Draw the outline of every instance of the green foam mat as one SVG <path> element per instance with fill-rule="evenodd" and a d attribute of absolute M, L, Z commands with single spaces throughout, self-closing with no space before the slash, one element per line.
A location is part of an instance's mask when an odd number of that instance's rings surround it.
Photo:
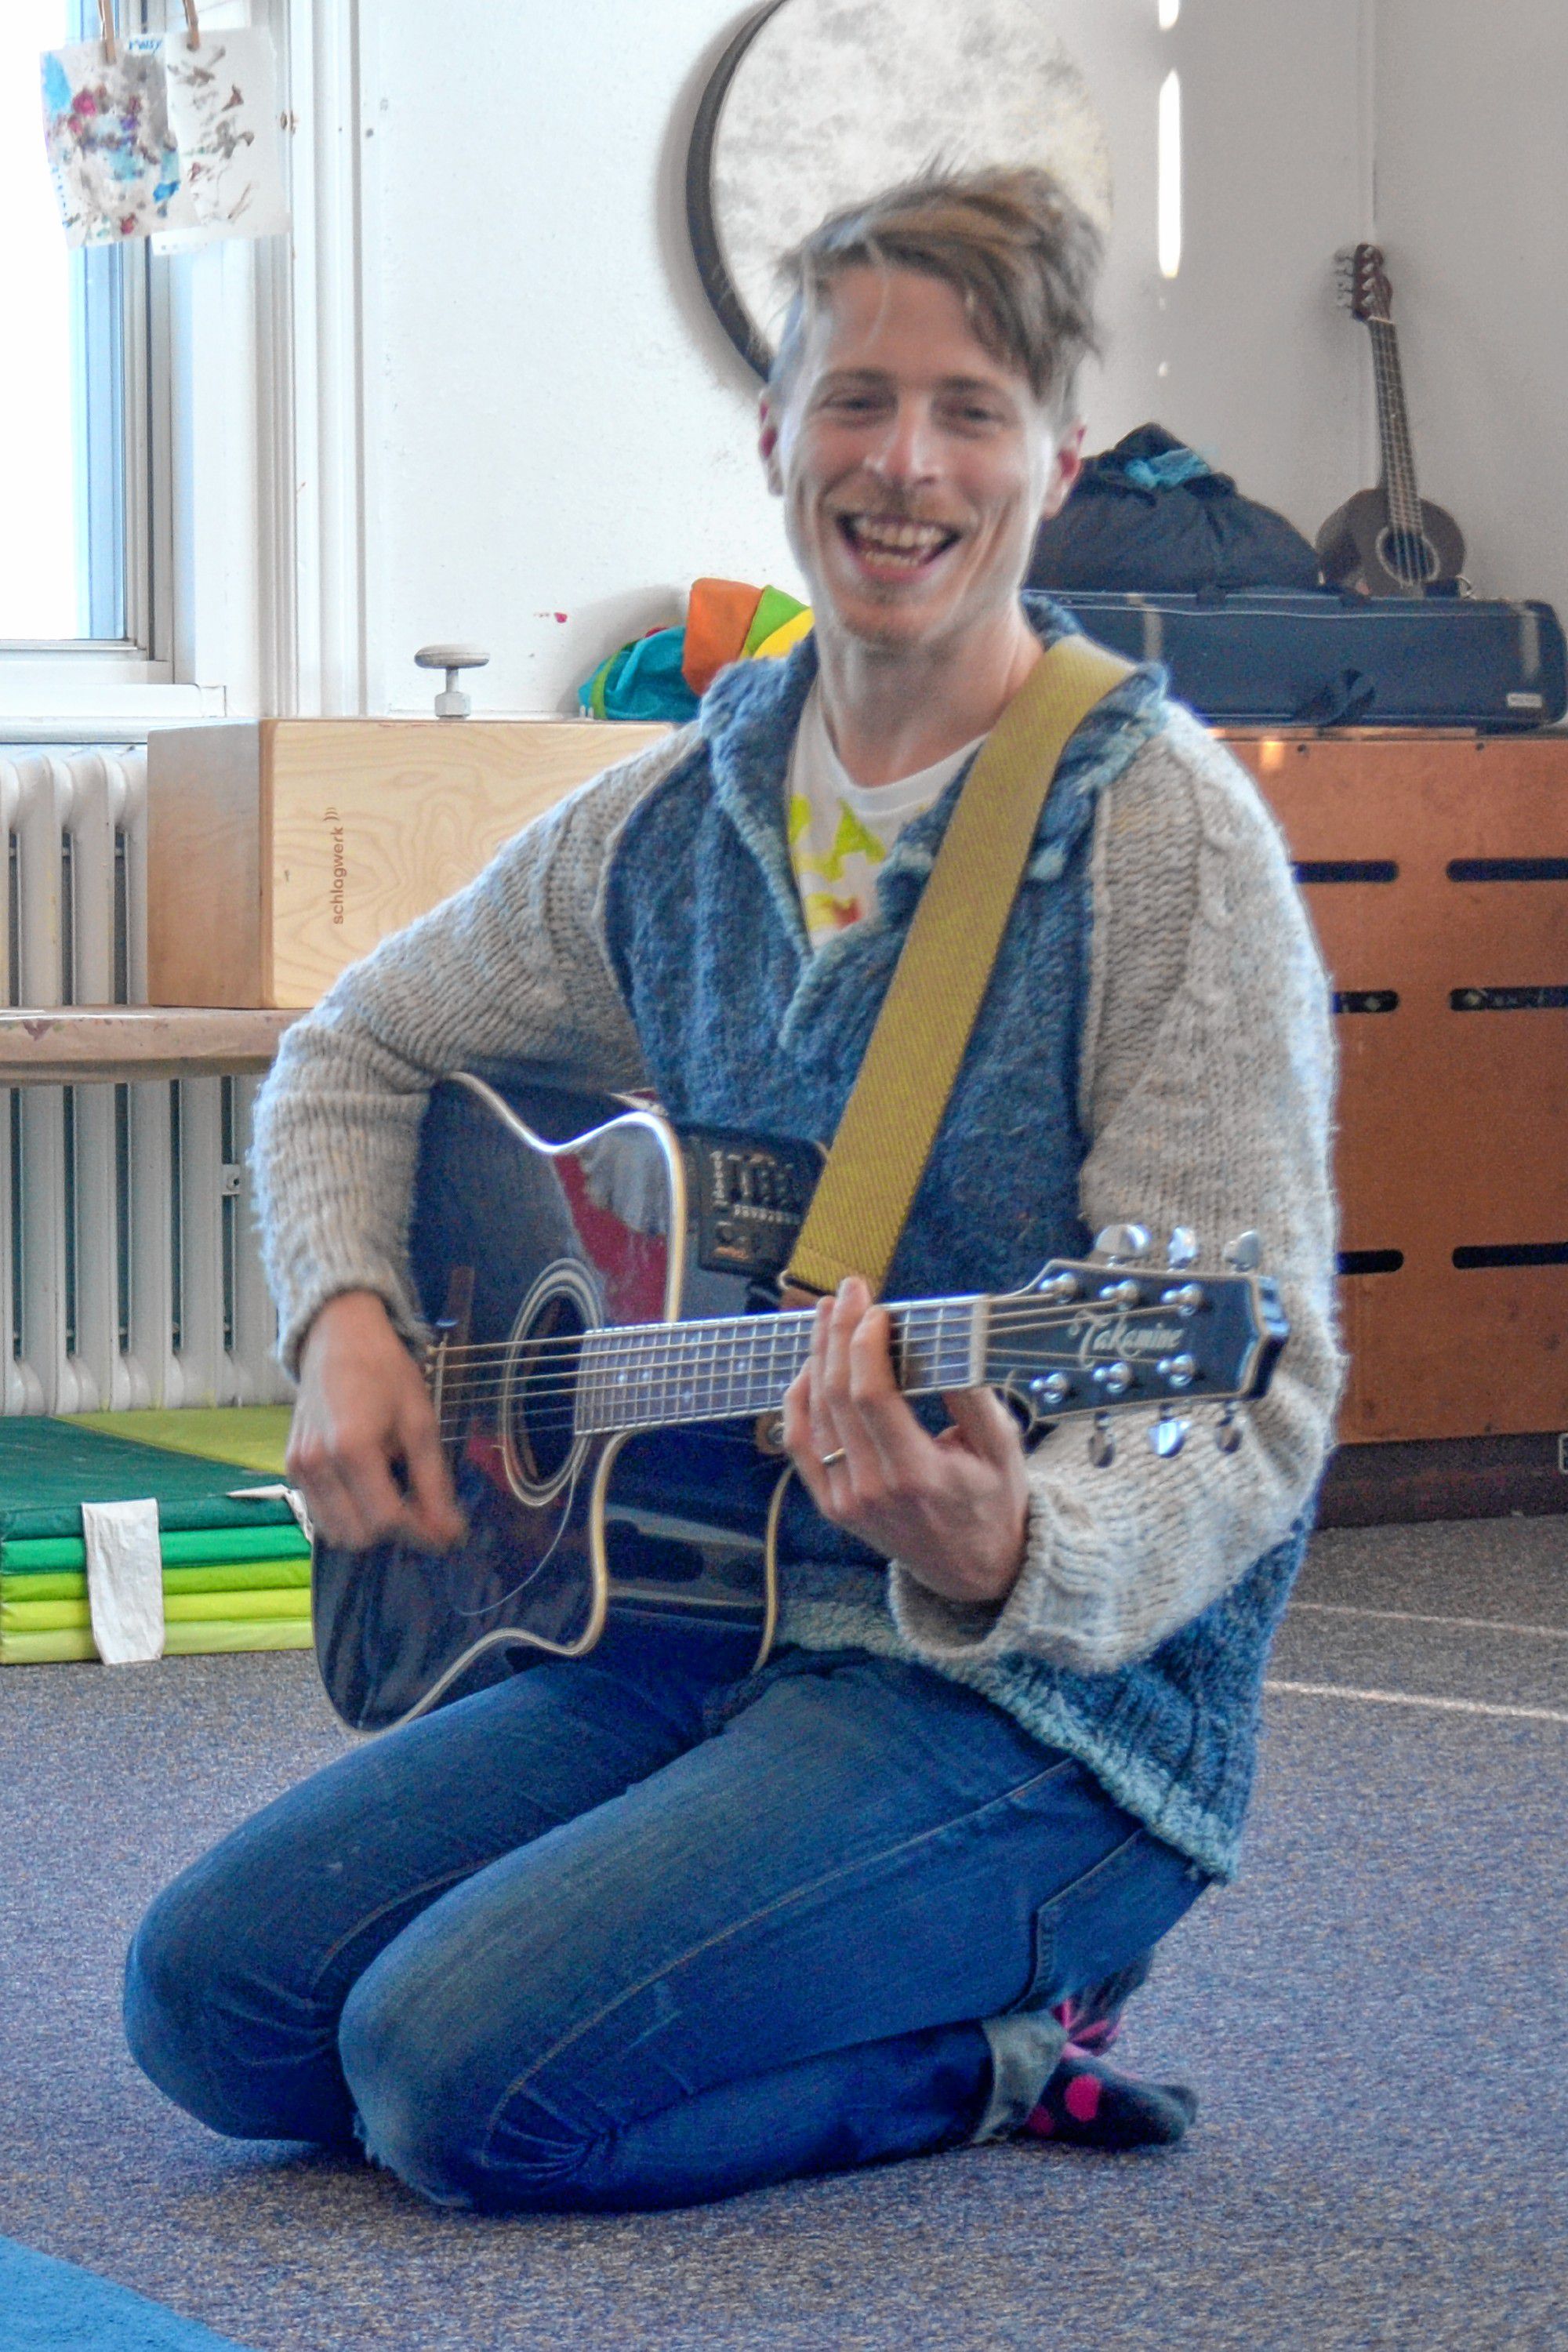
<path fill-rule="evenodd" d="M 310 1620 L 286 1618 L 168 1624 L 165 1633 L 163 1656 L 249 1653 L 274 1650 L 308 1650 L 313 1645 Z M 0 1635 L 0 1665 L 10 1666 L 31 1664 L 100 1663 L 90 1633 L 75 1628 Z M 116 1668 L 104 1671 L 127 1672 L 135 1668 Z"/>
<path fill-rule="evenodd" d="M 212 1459 L 145 1444 L 64 1420 L 29 1416 L 0 1417 L 0 1540 L 81 1537 L 80 1504 L 152 1498 L 158 1502 L 161 1529 L 170 1533 L 224 1528 L 294 1527 L 292 1517 L 285 1501 L 235 1501 L 229 1490 L 259 1483 L 254 1463 Z"/>
<path fill-rule="evenodd" d="M 165 1623 L 224 1623 L 279 1618 L 310 1622 L 310 1605 L 308 1589 L 274 1589 L 229 1592 L 164 1593 Z M 13 1600 L 0 1594 L 0 1638 L 15 1633 L 63 1630 L 86 1631 L 91 1626 L 88 1598 Z"/>
<path fill-rule="evenodd" d="M 163 1595 L 310 1589 L 310 1572 L 309 1557 L 248 1558 L 238 1561 L 198 1560 L 163 1569 Z M 0 1564 L 0 1605 L 43 1601 L 86 1600 L 88 1588 L 85 1569 L 44 1570 L 15 1574 Z"/>
<path fill-rule="evenodd" d="M 244 1467 L 270 1478 L 282 1477 L 292 1408 L 283 1405 L 98 1412 L 64 1416 L 70 1425 L 164 1450 Z"/>
<path fill-rule="evenodd" d="M 291 1519 L 288 1525 L 247 1525 L 237 1528 L 159 1533 L 163 1570 L 192 1564 L 209 1565 L 309 1558 L 309 1545 Z M 79 1571 L 85 1570 L 85 1544 L 79 1537 L 0 1538 L 0 1577 L 41 1572 Z"/>

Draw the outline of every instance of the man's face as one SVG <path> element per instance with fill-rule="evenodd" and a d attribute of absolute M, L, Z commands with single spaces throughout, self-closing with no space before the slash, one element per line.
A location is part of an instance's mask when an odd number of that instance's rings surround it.
<path fill-rule="evenodd" d="M 771 488 L 784 499 L 788 541 L 809 584 L 819 624 L 889 652 L 948 646 L 1012 611 L 1040 516 L 1058 509 L 1079 472 L 1081 425 L 1058 437 L 1026 379 L 977 341 L 955 289 L 914 270 L 853 268 L 831 282 L 788 384 L 763 396 L 761 447 Z"/>

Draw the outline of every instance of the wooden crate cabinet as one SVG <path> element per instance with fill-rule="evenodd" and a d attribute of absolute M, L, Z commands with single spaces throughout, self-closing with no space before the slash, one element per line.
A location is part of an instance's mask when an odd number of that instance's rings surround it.
<path fill-rule="evenodd" d="M 1349 1442 L 1447 1439 L 1568 1429 L 1568 738 L 1403 734 L 1227 736 L 1281 820 L 1331 976 L 1342 1066 L 1337 1171 L 1342 1207 L 1342 1304 L 1352 1372 L 1339 1432 Z"/>
<path fill-rule="evenodd" d="M 149 996 L 154 1005 L 301 1009 L 310 1006 L 348 964 L 471 879 L 503 842 L 594 772 L 663 737 L 665 727 L 584 721 L 269 719 L 154 732 L 148 742 Z"/>

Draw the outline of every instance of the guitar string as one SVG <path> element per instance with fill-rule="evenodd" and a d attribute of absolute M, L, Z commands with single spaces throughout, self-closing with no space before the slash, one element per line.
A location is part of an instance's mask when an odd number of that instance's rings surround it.
<path fill-rule="evenodd" d="M 538 1374 L 523 1365 L 515 1372 L 496 1369 L 468 1375 L 452 1375 L 447 1384 L 472 1397 L 525 1389 L 535 1398 L 574 1391 L 587 1380 L 613 1377 L 622 1385 L 680 1376 L 747 1378 L 771 1374 L 784 1350 L 759 1350 L 745 1357 L 721 1358 L 717 1351 L 702 1355 L 692 1348 L 683 1360 L 579 1363 Z M 1077 1350 L 1032 1348 L 1021 1343 L 1009 1349 L 1009 1360 L 1019 1364 L 1066 1363 L 1077 1360 Z M 939 1342 L 929 1350 L 932 1361 L 941 1362 L 943 1352 Z M 809 1360 L 802 1354 L 797 1360 L 801 1368 Z"/>
<path fill-rule="evenodd" d="M 582 1347 L 585 1342 L 659 1338 L 669 1345 L 678 1332 L 706 1339 L 721 1331 L 740 1339 L 765 1331 L 803 1330 L 814 1318 L 812 1310 L 791 1310 L 783 1313 L 617 1326 L 592 1326 L 577 1332 L 519 1342 L 512 1339 L 447 1345 L 443 1360 L 450 1364 L 478 1358 L 500 1359 L 525 1346 L 532 1355 Z M 1103 1322 L 1130 1315 L 1180 1314 L 1182 1309 L 1154 1299 L 1131 1308 L 1113 1300 L 1088 1299 L 1056 1306 L 1020 1299 L 1016 1305 L 992 1305 L 987 1329 L 1032 1325 L 1046 1328 L 1068 1328 L 1087 1314 Z M 887 1312 L 895 1317 L 971 1309 L 977 1301 L 964 1294 L 947 1300 L 890 1303 Z M 1235 1283 L 1236 1276 L 1193 1276 L 1200 1286 Z"/>
<path fill-rule="evenodd" d="M 615 1372 L 661 1378 L 692 1367 L 679 1359 L 706 1356 L 705 1370 L 759 1369 L 759 1359 L 797 1349 L 806 1340 L 804 1330 L 780 1332 L 782 1318 L 759 1317 L 741 1329 L 707 1330 L 701 1323 L 595 1328 L 591 1331 L 531 1343 L 489 1343 L 461 1353 L 432 1354 L 430 1376 L 447 1375 L 468 1390 L 528 1384 L 536 1394 L 559 1362 L 562 1377 L 556 1385 L 576 1386 L 585 1370 L 596 1377 Z M 1090 1308 L 1054 1317 L 1020 1312 L 993 1315 L 986 1327 L 986 1339 L 1027 1330 L 1038 1334 L 1069 1330 L 1088 1318 L 1095 1328 L 1133 1315 L 1158 1316 L 1158 1307 L 1146 1309 Z M 967 1345 L 971 1335 L 931 1329 L 905 1334 L 905 1349 Z M 540 1363 L 548 1349 L 551 1361 Z"/>
<path fill-rule="evenodd" d="M 699 1408 L 693 1401 L 689 1410 L 662 1413 L 650 1399 L 643 1411 L 633 1410 L 630 1419 L 600 1420 L 595 1413 L 581 1422 L 575 1413 L 525 1412 L 518 1425 L 540 1437 L 574 1433 L 605 1433 L 636 1428 L 686 1425 L 701 1421 L 747 1420 L 779 1408 L 781 1396 L 768 1404 L 754 1401 L 749 1404 L 710 1399 Z M 1145 1404 L 1191 1402 L 1244 1394 L 1237 1389 L 1195 1383 L 1189 1389 L 1171 1393 L 1142 1391 L 1128 1399 L 1107 1398 L 1107 1404 L 1128 1401 Z M 448 1400 L 442 1404 L 442 1426 L 472 1428 L 475 1418 L 475 1400 Z M 935 1395 L 963 1388 L 963 1383 L 944 1383 L 927 1390 L 900 1392 L 906 1395 Z M 1061 1408 L 1099 1409 L 1100 1399 L 1063 1399 Z M 487 1425 L 499 1431 L 500 1422 Z M 976 1384 L 1005 1387 L 1006 1383 Z"/>
<path fill-rule="evenodd" d="M 542 1434 L 598 1424 L 579 1423 L 579 1409 L 584 1405 L 596 1413 L 596 1400 L 578 1394 L 576 1383 L 562 1383 L 553 1395 L 542 1395 L 521 1384 L 510 1392 L 526 1427 Z M 1014 1357 L 1007 1379 L 976 1382 L 939 1377 L 899 1391 L 905 1396 L 927 1395 L 981 1387 L 1006 1387 L 1009 1379 L 1081 1368 L 1075 1358 L 1047 1354 Z M 657 1422 L 663 1403 L 692 1405 L 708 1382 L 705 1369 L 694 1368 L 687 1380 L 672 1375 L 659 1382 L 664 1395 L 639 1394 L 637 1383 L 619 1395 L 605 1395 L 603 1403 L 628 1406 L 637 1416 L 651 1412 Z M 763 1390 L 745 1403 L 709 1391 L 700 1410 L 672 1412 L 670 1420 L 740 1418 L 778 1408 L 784 1391 L 764 1373 Z M 484 1406 L 500 1403 L 509 1393 L 503 1383 L 486 1391 L 463 1388 L 441 1400 L 442 1418 L 473 1416 Z M 1240 1391 L 1213 1384 L 1199 1374 L 1185 1387 L 1142 1392 L 1142 1402 L 1177 1402 Z M 652 1425 L 637 1417 L 631 1423 L 613 1421 L 606 1427 Z M 570 1400 L 571 1411 L 554 1410 Z"/>
<path fill-rule="evenodd" d="M 1009 1379 L 1083 1368 L 1072 1355 L 1045 1353 L 1024 1355 L 1010 1356 L 1006 1369 L 979 1381 L 933 1370 L 932 1376 L 900 1386 L 900 1394 L 927 1394 L 982 1386 L 1005 1386 Z M 592 1404 L 595 1397 L 580 1392 L 578 1382 L 561 1383 L 546 1394 L 521 1382 L 514 1386 L 498 1382 L 482 1389 L 463 1386 L 443 1393 L 443 1403 L 456 1410 L 494 1403 L 510 1395 L 531 1415 L 569 1399 L 575 1404 Z M 710 1368 L 690 1367 L 685 1373 L 655 1381 L 627 1383 L 602 1392 L 605 1402 L 645 1398 L 658 1386 L 672 1393 L 716 1393 L 728 1376 L 710 1377 Z M 777 1370 L 759 1366 L 745 1379 L 728 1381 L 726 1389 L 777 1400 L 793 1382 L 794 1375 L 780 1379 Z"/>
<path fill-rule="evenodd" d="M 1395 345 L 1392 343 L 1394 330 L 1388 322 L 1376 322 L 1373 338 L 1374 363 L 1379 384 L 1388 394 L 1384 428 L 1379 433 L 1394 478 L 1390 486 L 1405 508 L 1406 525 L 1413 525 L 1418 508 L 1414 456 L 1406 425 L 1400 413 L 1405 404 L 1402 373 Z M 1385 335 L 1391 340 L 1386 344 L 1382 338 Z"/>
<path fill-rule="evenodd" d="M 1189 1408 L 1247 1402 L 1247 1391 L 1205 1388 L 1173 1398 L 1137 1393 L 1105 1399 L 1072 1400 L 1044 1410 L 1042 1419 L 1078 1418 L 1091 1413 L 1154 1410 L 1169 1403 Z M 573 1439 L 647 1433 L 664 1428 L 728 1422 L 744 1423 L 757 1418 L 754 1411 L 710 1410 L 686 1419 L 678 1416 L 668 1423 L 656 1419 L 603 1425 L 595 1422 L 581 1426 L 574 1420 L 545 1422 L 531 1420 L 524 1424 L 524 1433 L 531 1437 L 564 1437 Z M 444 1413 L 437 1426 L 440 1443 L 453 1444 L 479 1436 L 500 1444 L 506 1433 L 499 1428 L 476 1430 L 469 1421 Z"/>
<path fill-rule="evenodd" d="M 681 1350 L 584 1350 L 563 1361 L 558 1359 L 541 1368 L 520 1357 L 514 1368 L 500 1361 L 453 1372 L 449 1365 L 442 1368 L 455 1384 L 474 1391 L 527 1384 L 534 1392 L 576 1385 L 585 1370 L 592 1377 L 624 1374 L 633 1379 L 661 1377 L 677 1370 L 687 1370 L 700 1359 L 703 1369 L 741 1372 L 766 1368 L 770 1361 L 793 1353 L 804 1364 L 810 1351 L 761 1342 L 752 1349 L 730 1349 L 691 1341 L 681 1343 Z M 950 1338 L 945 1349 L 940 1335 L 932 1334 L 923 1349 L 918 1340 L 904 1349 L 905 1359 L 927 1356 L 939 1361 L 946 1352 L 959 1352 L 959 1340 Z M 1003 1328 L 1001 1336 L 1027 1352 L 1029 1346 L 1021 1332 Z M 1055 1361 L 1064 1353 L 1060 1348 L 1047 1348 L 1044 1353 Z M 1110 1318 L 1097 1318 L 1093 1328 L 1103 1329 Z M 965 1337 L 961 1351 L 967 1360 L 971 1349 Z"/>
<path fill-rule="evenodd" d="M 1392 321 L 1373 321 L 1374 362 L 1379 386 L 1388 396 L 1385 405 L 1380 409 L 1380 436 L 1386 453 L 1394 461 L 1391 469 L 1398 478 L 1392 486 L 1405 502 L 1407 520 L 1417 512 L 1416 480 L 1413 447 L 1408 432 L 1401 363 Z"/>
<path fill-rule="evenodd" d="M 1436 564 L 1436 549 L 1431 547 L 1434 566 L 1428 564 L 1429 543 L 1423 523 L 1413 452 L 1405 415 L 1405 395 L 1395 331 L 1390 320 L 1369 320 L 1379 401 L 1379 430 L 1384 452 L 1385 500 L 1390 518 L 1389 546 L 1394 561 L 1389 567 L 1405 585 L 1424 584 Z"/>

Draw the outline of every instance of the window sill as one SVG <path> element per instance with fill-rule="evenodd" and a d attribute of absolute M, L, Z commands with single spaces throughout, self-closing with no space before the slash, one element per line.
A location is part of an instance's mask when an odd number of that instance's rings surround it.
<path fill-rule="evenodd" d="M 144 738 L 150 726 L 195 722 L 226 716 L 225 690 L 171 682 L 166 666 L 85 649 L 65 653 L 20 650 L 0 654 L 0 741 L 34 743 L 112 740 Z"/>

